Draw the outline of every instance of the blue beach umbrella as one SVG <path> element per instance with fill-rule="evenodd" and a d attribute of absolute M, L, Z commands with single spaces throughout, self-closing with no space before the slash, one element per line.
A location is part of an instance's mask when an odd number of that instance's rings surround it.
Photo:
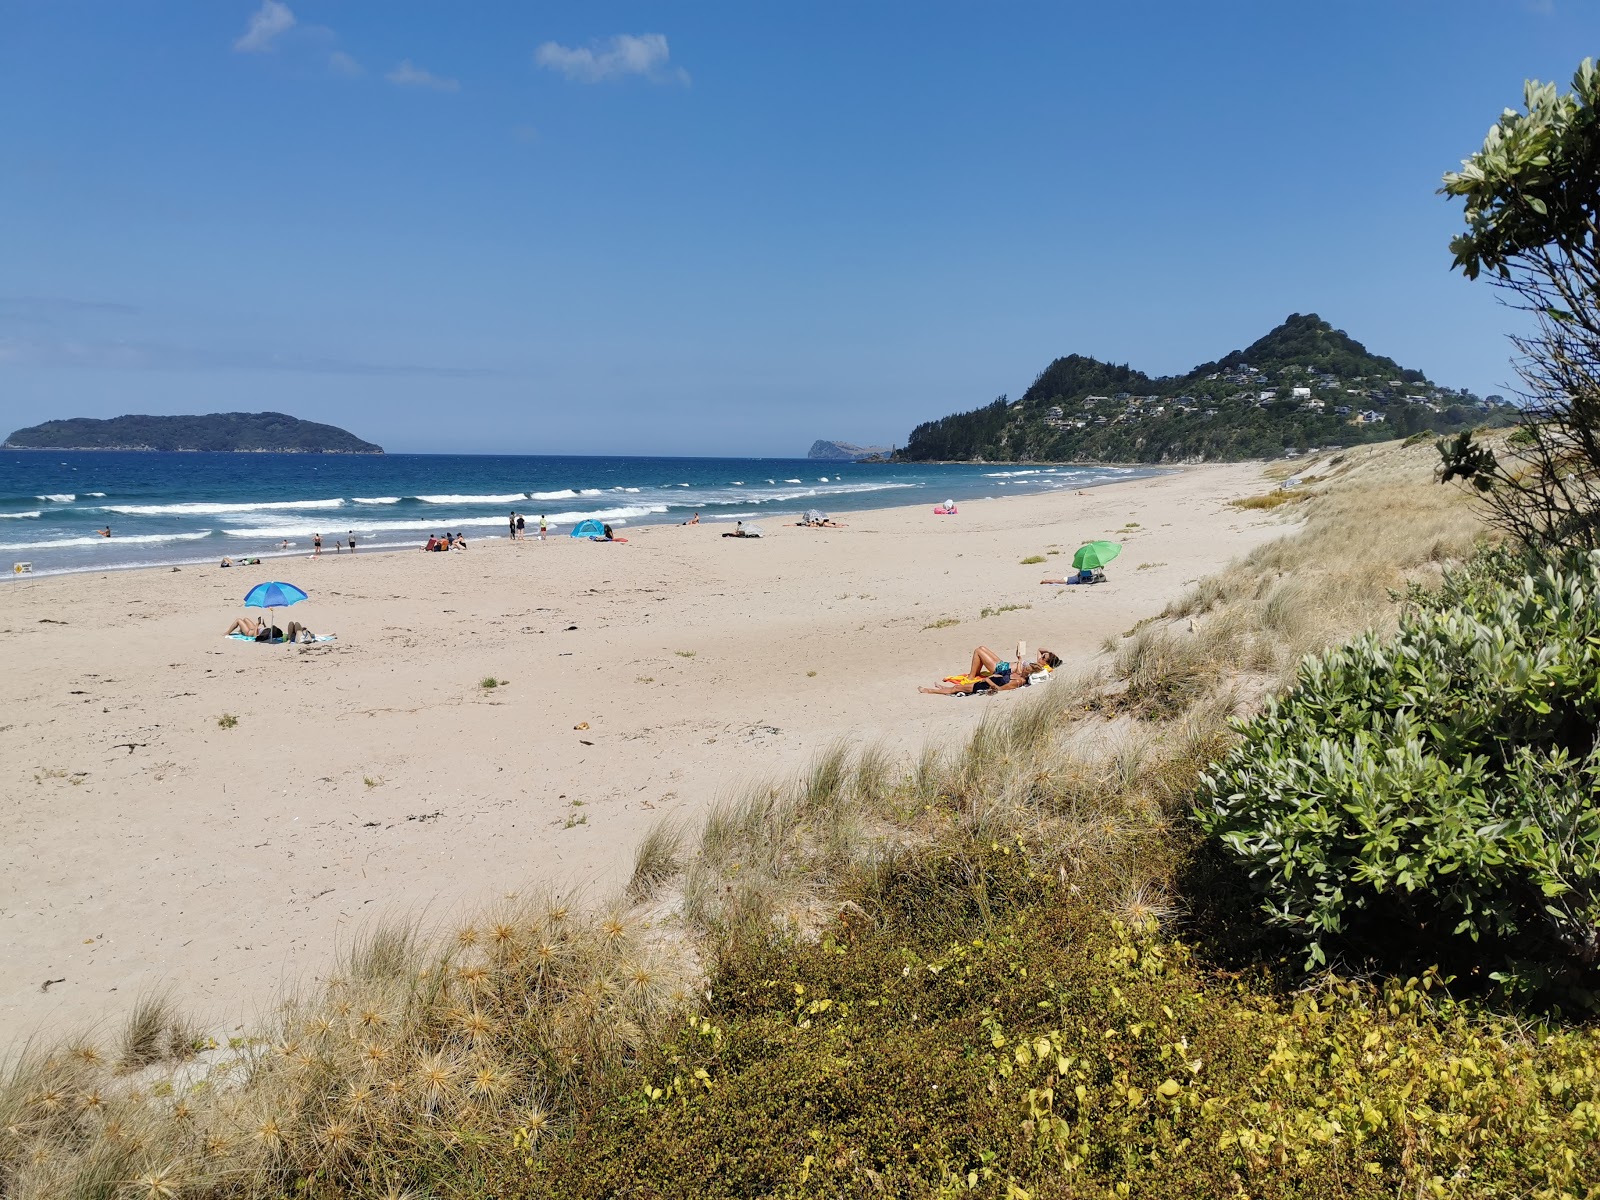
<path fill-rule="evenodd" d="M 261 583 L 251 588 L 244 598 L 244 606 L 249 607 L 260 607 L 267 610 L 267 626 L 272 627 L 271 609 L 279 607 L 287 607 L 308 599 L 308 595 L 300 588 L 290 583 L 273 581 Z"/>

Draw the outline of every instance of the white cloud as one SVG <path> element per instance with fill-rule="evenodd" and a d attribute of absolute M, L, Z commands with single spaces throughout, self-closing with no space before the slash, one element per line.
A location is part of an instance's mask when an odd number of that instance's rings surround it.
<path fill-rule="evenodd" d="M 556 71 L 577 82 L 594 83 L 635 74 L 659 83 L 674 82 L 686 84 L 690 81 L 688 73 L 680 68 L 670 67 L 670 52 L 666 35 L 653 33 L 638 35 L 618 35 L 589 47 L 567 47 L 555 42 L 546 42 L 537 48 L 534 55 L 535 65 Z"/>
<path fill-rule="evenodd" d="M 360 63 L 350 55 L 342 51 L 335 50 L 330 53 L 328 59 L 329 68 L 333 73 L 353 78 L 365 75 L 364 69 Z"/>
<path fill-rule="evenodd" d="M 266 52 L 272 49 L 274 41 L 297 23 L 292 11 L 279 0 L 263 0 L 261 7 L 251 17 L 245 33 L 234 42 L 234 49 L 239 52 Z"/>
<path fill-rule="evenodd" d="M 438 76 L 425 69 L 414 66 L 410 60 L 406 59 L 401 61 L 394 69 L 387 73 L 386 78 L 395 85 L 421 87 L 441 91 L 453 92 L 459 90 L 459 81 L 452 78 Z"/>

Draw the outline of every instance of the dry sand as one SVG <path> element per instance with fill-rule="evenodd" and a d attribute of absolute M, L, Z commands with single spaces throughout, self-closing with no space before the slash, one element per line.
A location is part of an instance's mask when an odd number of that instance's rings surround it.
<path fill-rule="evenodd" d="M 535 884 L 602 895 L 626 878 L 639 835 L 663 815 L 692 819 L 742 782 L 786 776 L 836 739 L 881 740 L 900 754 L 959 740 L 988 710 L 1018 697 L 947 699 L 915 690 L 965 666 L 973 645 L 1051 647 L 1076 666 L 1095 658 L 1103 639 L 1158 611 L 1188 583 L 1283 530 L 1281 523 L 1227 507 L 1227 500 L 1266 490 L 1259 464 L 1198 468 L 1091 490 L 970 503 L 953 519 L 916 508 L 841 514 L 849 528 L 817 530 L 767 524 L 762 541 L 721 539 L 728 525 L 637 527 L 627 545 L 485 541 L 451 555 L 392 553 L 273 561 L 260 568 L 153 570 L 39 579 L 0 587 L 0 1048 L 30 1035 L 120 1018 L 139 994 L 167 986 L 211 1029 L 232 1030 L 270 1002 L 279 987 L 323 969 L 355 930 L 396 912 L 437 914 Z M 313 596 L 289 614 L 338 639 L 318 647 L 266 647 L 222 638 L 245 590 L 263 578 L 290 578 Z M 1105 536 L 1127 545 L 1104 587 L 1041 587 L 1042 574 L 1065 574 L 1076 545 Z M 1043 567 L 1018 561 L 1056 548 Z"/>

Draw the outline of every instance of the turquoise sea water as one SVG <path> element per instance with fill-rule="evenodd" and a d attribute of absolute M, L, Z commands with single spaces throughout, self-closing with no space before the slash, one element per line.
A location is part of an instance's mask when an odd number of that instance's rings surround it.
<path fill-rule="evenodd" d="M 361 549 L 407 547 L 449 530 L 474 538 L 506 536 L 508 514 L 515 509 L 535 528 L 542 513 L 560 534 L 591 516 L 617 527 L 682 521 L 698 510 L 703 522 L 784 520 L 811 508 L 831 512 L 1083 487 L 1151 473 L 1124 467 L 839 464 L 800 459 L 752 459 L 414 455 L 383 456 L 0 451 L 0 577 L 10 579 L 12 562 L 30 561 L 36 573 L 217 561 L 222 557 L 304 554 L 319 531 L 328 547 L 354 534 Z M 96 533 L 109 525 L 110 539 Z"/>

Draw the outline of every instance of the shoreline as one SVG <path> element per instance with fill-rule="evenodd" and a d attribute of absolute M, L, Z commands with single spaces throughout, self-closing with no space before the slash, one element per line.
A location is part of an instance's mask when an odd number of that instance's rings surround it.
<path fill-rule="evenodd" d="M 1093 661 L 1103 640 L 1162 608 L 1188 583 L 1285 530 L 1281 521 L 1228 507 L 1227 500 L 1265 490 L 1261 463 L 1180 469 L 1101 486 L 966 502 L 954 520 L 908 506 L 838 512 L 843 528 L 805 529 L 770 522 L 761 541 L 722 540 L 716 527 L 630 526 L 630 545 L 485 541 L 452 555 L 328 554 L 296 572 L 313 599 L 290 614 L 339 640 L 295 649 L 229 642 L 219 635 L 239 610 L 234 575 L 152 568 L 45 576 L 5 595 L 0 632 L 12 670 L 0 695 L 0 756 L 9 763 L 0 815 L 0 954 L 13 966 L 0 990 L 6 1040 L 108 1018 L 163 980 L 216 1028 L 247 1022 L 282 984 L 325 968 L 350 932 L 389 911 L 425 909 L 436 918 L 528 885 L 600 894 L 626 878 L 636 841 L 662 816 L 695 823 L 718 797 L 749 782 L 789 775 L 839 738 L 885 745 L 897 759 L 964 738 L 996 699 L 919 696 L 916 687 L 963 668 L 972 645 L 1052 647 L 1073 671 Z M 1104 588 L 1041 587 L 1041 574 L 1062 574 L 1077 543 L 1112 535 L 1128 546 Z"/>
<path fill-rule="evenodd" d="M 0 574 L 0 583 L 111 571 L 169 570 L 218 564 L 220 557 L 236 556 L 211 554 L 206 556 L 173 557 L 158 560 L 120 563 L 101 563 L 48 568 L 23 573 L 7 572 Z M 1092 470 L 1098 468 L 1136 471 L 1140 473 L 1125 478 L 1084 481 L 1070 489 L 1077 491 L 1146 479 L 1172 471 L 1192 469 L 1188 466 L 1157 468 L 1131 467 L 1113 464 L 1053 464 L 1078 469 Z M 790 518 L 802 514 L 807 508 L 803 507 L 789 511 L 777 509 L 744 513 L 712 514 L 703 519 L 704 524 L 737 520 Z M 618 529 L 637 529 L 684 524 L 676 519 L 666 520 L 667 513 L 650 513 L 631 517 L 613 518 L 608 522 Z M 390 541 L 358 546 L 356 553 L 391 553 L 420 548 L 428 536 L 424 534 L 412 541 Z M 297 546 L 288 550 L 272 549 L 242 552 L 239 557 L 271 559 L 312 558 L 311 554 Z M 475 543 L 509 541 L 495 533 L 474 533 L 469 540 Z M 880 505 L 885 509 L 916 508 L 926 503 L 929 497 L 919 496 L 916 501 L 898 505 Z M 13 556 L 51 550 L 50 543 L 42 543 L 35 547 L 10 551 Z M 551 534 L 551 538 L 567 536 L 573 522 L 567 521 Z M 161 541 L 181 542 L 196 535 L 161 535 Z M 332 544 L 334 558 L 348 552 L 341 541 Z M 941 464 L 960 465 L 1006 466 L 1000 462 L 979 464 Z M 114 537 L 105 544 L 127 545 L 128 540 L 118 543 Z M 982 500 L 1008 499 L 1006 496 L 989 496 Z M 497 515 L 491 528 L 499 526 L 502 520 Z M 450 522 L 439 522 L 438 528 L 446 528 Z M 300 534 L 300 538 L 309 538 L 310 534 Z M 976 501 L 964 500 L 960 503 L 971 503 Z M 213 531 L 207 530 L 204 535 L 209 536 Z"/>

